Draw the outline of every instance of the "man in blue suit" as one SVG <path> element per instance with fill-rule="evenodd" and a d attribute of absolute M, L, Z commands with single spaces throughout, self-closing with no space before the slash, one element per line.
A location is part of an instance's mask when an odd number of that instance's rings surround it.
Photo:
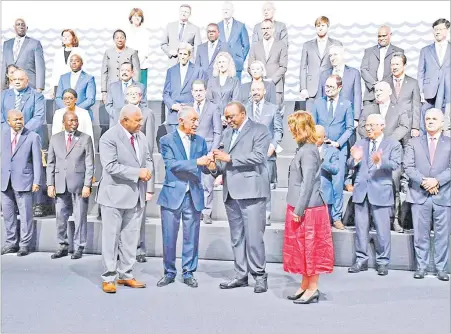
<path fill-rule="evenodd" d="M 183 106 L 178 113 L 179 119 L 179 125 L 176 130 L 160 139 L 161 153 L 165 164 L 166 176 L 157 203 L 161 208 L 162 233 L 163 237 L 163 253 L 164 275 L 157 284 L 159 288 L 174 282 L 177 271 L 175 266 L 177 237 L 181 218 L 183 226 L 183 235 L 182 266 L 184 283 L 193 288 L 199 286 L 193 275 L 197 268 L 198 258 L 198 248 L 201 212 L 204 207 L 204 193 L 201 178 L 202 173 L 209 173 L 207 165 L 215 169 L 212 155 L 208 155 L 207 144 L 203 138 L 195 134 L 196 130 L 199 125 L 199 116 L 193 107 Z"/>
<path fill-rule="evenodd" d="M 7 119 L 10 126 L 9 128 L 2 128 L 2 148 L 1 171 L 1 200 L 3 215 L 6 231 L 5 246 L 2 250 L 2 255 L 8 253 L 17 253 L 18 256 L 24 256 L 29 254 L 29 247 L 33 234 L 34 229 L 32 208 L 33 202 L 32 193 L 39 191 L 42 171 L 41 154 L 41 148 L 39 136 L 34 132 L 24 128 L 24 118 L 22 112 L 15 110 L 10 110 L 7 115 Z M 20 216 L 20 241 L 18 233 L 16 207 L 18 208 Z"/>
<path fill-rule="evenodd" d="M 8 66 L 14 64 L 18 67 L 24 69 L 30 81 L 30 86 L 40 92 L 44 91 L 45 85 L 45 64 L 42 45 L 38 40 L 26 36 L 28 28 L 24 20 L 20 18 L 15 20 L 14 29 L 16 33 L 15 37 L 4 42 L 3 49 L 3 57 L 1 73 L 2 88 L 9 88 L 5 86 L 6 71 Z"/>
<path fill-rule="evenodd" d="M 167 111 L 166 120 L 167 124 L 171 126 L 174 131 L 176 128 L 178 123 L 177 112 L 185 105 L 191 105 L 194 101 L 191 91 L 192 83 L 199 79 L 204 80 L 208 79 L 206 73 L 200 68 L 189 61 L 192 56 L 192 45 L 181 41 L 178 48 L 178 55 L 179 63 L 171 67 L 167 71 L 163 92 L 163 101 L 166 106 Z"/>
<path fill-rule="evenodd" d="M 351 148 L 351 155 L 347 163 L 349 169 L 353 169 L 356 174 L 353 195 L 353 202 L 355 206 L 355 220 L 356 232 L 355 239 L 356 259 L 354 264 L 348 269 L 348 273 L 357 273 L 368 269 L 369 215 L 372 215 L 376 231 L 377 244 L 376 251 L 377 275 L 384 276 L 388 274 L 388 267 L 390 260 L 391 243 L 390 226 L 390 217 L 394 200 L 393 188 L 392 184 L 393 172 L 400 168 L 402 156 L 401 144 L 394 139 L 384 136 L 383 132 L 385 125 L 384 117 L 379 114 L 370 114 L 367 119 L 365 126 L 368 138 L 362 139 Z"/>
<path fill-rule="evenodd" d="M 311 113 L 316 124 L 321 125 L 325 128 L 327 137 L 330 142 L 330 145 L 340 150 L 339 167 L 339 172 L 332 177 L 334 188 L 334 202 L 332 210 L 332 219 L 335 228 L 343 230 L 344 226 L 342 222 L 343 202 L 343 192 L 345 173 L 345 169 L 348 152 L 348 140 L 353 132 L 354 117 L 352 103 L 344 98 L 340 97 L 340 92 L 342 88 L 342 80 L 340 76 L 333 74 L 326 80 L 325 87 L 326 98 L 321 98 L 316 100 L 311 109 Z"/>
<path fill-rule="evenodd" d="M 218 25 L 214 23 L 210 23 L 207 27 L 207 35 L 208 41 L 200 45 L 197 50 L 196 57 L 195 65 L 201 68 L 208 75 L 208 79 L 212 77 L 213 73 L 213 67 L 215 59 L 219 52 L 230 52 L 228 44 L 218 39 L 219 37 L 219 30 Z"/>
<path fill-rule="evenodd" d="M 138 107 L 147 107 L 147 88 L 141 82 L 136 82 L 133 78 L 135 69 L 132 64 L 128 62 L 124 62 L 120 67 L 119 81 L 116 81 L 110 84 L 107 93 L 107 101 L 105 105 L 106 111 L 108 112 L 110 120 L 110 127 L 111 127 L 119 123 L 119 118 L 120 112 L 122 108 L 126 103 L 126 92 L 127 88 L 133 84 L 139 86 L 141 90 L 142 94 L 142 100 Z"/>
<path fill-rule="evenodd" d="M 451 191 L 450 185 L 451 177 L 451 139 L 442 134 L 444 119 L 441 109 L 430 109 L 426 112 L 425 121 L 427 134 L 410 140 L 405 150 L 404 159 L 404 168 L 410 180 L 407 196 L 407 201 L 412 204 L 412 217 L 414 228 L 414 245 L 417 267 L 414 278 L 420 279 L 424 278 L 426 270 L 429 264 L 430 237 L 431 223 L 434 228 L 434 260 L 437 271 L 437 279 L 444 281 L 449 281 L 448 271 L 449 245 L 451 210 L 450 211 Z"/>
<path fill-rule="evenodd" d="M 250 43 L 248 33 L 245 24 L 234 19 L 233 16 L 234 10 L 232 2 L 225 2 L 223 6 L 223 14 L 224 20 L 218 23 L 220 34 L 220 40 L 227 44 L 230 50 L 229 52 L 232 56 L 234 60 L 236 69 L 236 75 L 241 81 L 241 76 L 243 69 L 243 65 L 250 49 Z"/>
<path fill-rule="evenodd" d="M 66 89 L 71 88 L 75 90 L 78 96 L 76 104 L 79 108 L 88 110 L 91 120 L 93 119 L 93 114 L 91 107 L 95 104 L 96 98 L 96 86 L 94 77 L 88 74 L 82 70 L 83 60 L 81 56 L 77 54 L 73 54 L 70 58 L 70 62 L 71 72 L 61 75 L 56 92 L 55 102 L 58 109 L 64 108 L 65 106 L 63 102 L 63 93 Z"/>

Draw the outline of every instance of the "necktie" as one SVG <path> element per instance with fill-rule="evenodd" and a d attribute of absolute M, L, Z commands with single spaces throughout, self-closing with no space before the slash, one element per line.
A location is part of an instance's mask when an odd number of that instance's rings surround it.
<path fill-rule="evenodd" d="M 384 76 L 384 68 L 385 62 L 386 48 L 381 48 L 379 49 L 380 53 L 379 66 L 378 65 L 377 76 L 377 77 L 380 82 L 383 78 Z"/>
<path fill-rule="evenodd" d="M 210 43 L 210 48 L 208 54 L 209 63 L 211 63 L 212 58 L 214 51 L 215 45 L 214 43 Z"/>
<path fill-rule="evenodd" d="M 135 140 L 134 135 L 131 135 L 130 140 L 132 146 L 135 151 L 136 154 L 135 145 L 134 144 Z"/>
<path fill-rule="evenodd" d="M 178 37 L 179 41 L 182 41 L 182 39 L 184 31 L 185 23 L 181 23 L 181 28 L 179 32 L 179 36 Z"/>
<path fill-rule="evenodd" d="M 16 96 L 15 100 L 15 104 L 14 108 L 15 110 L 19 110 L 20 112 L 21 108 L 20 109 L 21 101 L 21 95 L 19 92 Z"/>
<path fill-rule="evenodd" d="M 329 120 L 332 120 L 334 116 L 333 104 L 334 100 L 333 99 L 329 99 L 329 101 L 328 116 Z"/>
<path fill-rule="evenodd" d="M 431 139 L 430 137 L 429 152 L 429 153 L 431 165 L 433 164 L 436 148 L 436 138 L 432 137 Z"/>
<path fill-rule="evenodd" d="M 225 30 L 226 39 L 228 42 L 230 35 L 230 21 L 227 21 L 226 24 L 226 32 Z"/>
<path fill-rule="evenodd" d="M 69 133 L 68 136 L 66 144 L 66 151 L 68 152 L 71 146 L 72 142 L 72 134 Z"/>
<path fill-rule="evenodd" d="M 398 98 L 400 93 L 401 87 L 401 78 L 397 78 L 393 79 L 395 80 L 395 91 Z"/>
<path fill-rule="evenodd" d="M 444 57 L 444 47 L 442 43 L 439 43 L 439 59 L 440 65 L 442 65 Z"/>
<path fill-rule="evenodd" d="M 237 138 L 239 133 L 237 129 L 234 129 L 232 134 L 231 143 L 230 147 L 232 147 L 234 144 Z"/>
<path fill-rule="evenodd" d="M 126 92 L 128 86 L 126 82 L 123 82 L 123 93 L 125 96 Z"/>
<path fill-rule="evenodd" d="M 198 101 L 196 110 L 198 114 L 199 116 L 201 113 L 200 107 L 201 103 L 199 102 Z"/>
<path fill-rule="evenodd" d="M 255 121 L 259 123 L 260 122 L 261 114 L 260 106 L 260 102 L 257 102 L 256 105 L 255 109 L 254 116 Z"/>
<path fill-rule="evenodd" d="M 21 41 L 20 39 L 16 39 L 13 52 L 14 61 L 16 61 L 18 57 L 20 50 L 20 45 Z"/>
<path fill-rule="evenodd" d="M 371 154 L 374 154 L 376 151 L 376 140 L 372 140 L 372 145 Z"/>
<path fill-rule="evenodd" d="M 14 153 L 15 151 L 15 150 L 17 143 L 17 137 L 18 135 L 17 131 L 14 135 L 11 145 L 11 153 Z"/>

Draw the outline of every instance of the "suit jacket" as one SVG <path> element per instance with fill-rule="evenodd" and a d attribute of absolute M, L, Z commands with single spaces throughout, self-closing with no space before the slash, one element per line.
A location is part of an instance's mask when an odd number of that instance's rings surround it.
<path fill-rule="evenodd" d="M 339 96 L 351 102 L 353 107 L 354 113 L 354 119 L 359 120 L 362 107 L 362 100 L 361 79 L 360 72 L 356 69 L 345 65 L 343 74 L 342 83 L 342 88 Z M 320 76 L 318 91 L 321 93 L 320 97 L 325 97 L 325 84 L 327 79 L 333 72 L 333 67 L 322 72 Z"/>
<path fill-rule="evenodd" d="M 274 21 L 274 38 L 283 42 L 286 45 L 287 49 L 289 45 L 287 28 L 284 22 Z M 256 24 L 253 30 L 252 43 L 255 43 L 263 40 L 263 34 L 261 28 L 261 23 L 257 23 L 259 24 Z"/>
<path fill-rule="evenodd" d="M 93 114 L 91 108 L 95 104 L 96 98 L 96 86 L 94 77 L 81 70 L 81 72 L 76 84 L 75 89 L 77 93 L 77 101 L 76 105 L 82 109 L 88 110 L 92 119 Z M 59 79 L 58 86 L 56 92 L 55 100 L 57 108 L 58 109 L 64 108 L 65 106 L 63 102 L 63 92 L 67 89 L 71 88 L 70 80 L 71 76 L 71 72 L 62 75 Z"/>
<path fill-rule="evenodd" d="M 147 140 L 149 151 L 151 156 L 153 156 L 154 146 L 156 136 L 155 135 L 155 116 L 153 111 L 147 107 L 140 106 L 143 116 L 143 125 L 141 131 L 144 133 Z M 153 193 L 155 188 L 155 179 L 153 176 L 148 182 L 148 187 L 147 191 Z M 152 163 L 152 169 L 155 170 L 154 166 L 154 162 L 152 158 L 151 165 Z"/>
<path fill-rule="evenodd" d="M 220 80 L 219 76 L 210 78 L 208 82 L 207 93 L 207 99 L 213 103 L 219 106 L 221 111 L 221 116 L 224 112 L 225 108 L 229 102 L 234 101 L 238 101 L 240 92 L 240 80 L 236 77 L 227 77 L 224 86 L 220 86 Z"/>
<path fill-rule="evenodd" d="M 380 62 L 380 53 L 379 46 L 377 45 L 370 48 L 365 49 L 364 54 L 362 61 L 360 70 L 362 78 L 365 83 L 365 88 L 363 100 L 366 101 L 370 101 L 375 99 L 374 92 L 374 85 L 379 81 L 377 77 L 377 72 Z M 391 60 L 393 53 L 398 52 L 404 52 L 404 50 L 391 44 L 390 44 L 387 51 L 384 61 L 384 72 L 383 76 L 384 78 L 391 75 Z"/>
<path fill-rule="evenodd" d="M 23 114 L 25 126 L 28 130 L 36 132 L 40 134 L 41 127 L 45 124 L 45 105 L 44 96 L 31 87 L 28 87 L 22 91 L 21 105 L 19 109 Z M 2 92 L 2 118 L 1 122 L 3 127 L 9 127 L 7 120 L 7 115 L 8 111 L 15 108 L 15 94 L 14 89 L 7 89 Z"/>
<path fill-rule="evenodd" d="M 187 184 L 189 189 L 195 210 L 200 212 L 204 207 L 204 194 L 201 179 L 201 173 L 209 173 L 208 168 L 197 166 L 197 159 L 204 156 L 208 153 L 206 142 L 203 138 L 197 135 L 193 135 L 191 140 L 190 155 L 188 158 L 178 131 L 175 131 L 161 138 L 160 142 L 162 158 L 164 159 L 166 173 L 164 183 L 157 202 L 160 206 L 174 210 L 179 208 L 185 197 Z"/>
<path fill-rule="evenodd" d="M 176 21 L 174 22 L 168 23 L 161 44 L 161 48 L 166 55 L 171 59 L 170 51 L 177 50 L 180 42 L 184 42 L 191 44 L 193 47 L 192 59 L 196 59 L 197 48 L 202 42 L 200 31 L 199 27 L 195 25 L 190 22 L 186 22 L 186 23 L 181 41 L 179 41 L 180 21 Z M 175 61 L 177 58 L 175 56 Z"/>
<path fill-rule="evenodd" d="M 384 134 L 387 138 L 391 138 L 397 141 L 409 140 L 406 136 L 410 137 L 411 122 L 409 119 L 407 110 L 404 106 L 400 105 L 396 105 L 391 102 L 388 109 L 387 113 L 385 117 L 385 123 Z M 372 114 L 380 114 L 380 108 L 378 104 L 368 104 L 363 107 L 362 113 L 359 122 L 358 131 L 359 135 L 363 138 L 367 137 L 365 126 L 367 117 Z"/>
<path fill-rule="evenodd" d="M 372 162 L 369 153 L 370 141 L 368 138 L 362 139 L 355 144 L 363 148 L 363 157 L 361 161 L 356 164 L 352 156 L 348 159 L 347 164 L 348 168 L 354 170 L 356 174 L 355 178 L 353 196 L 353 203 L 362 203 L 367 196 L 370 204 L 380 206 L 390 206 L 394 205 L 392 173 L 400 167 L 402 156 L 402 150 L 400 142 L 384 137 L 378 149 L 382 154 L 382 160 L 378 169 Z"/>
<path fill-rule="evenodd" d="M 228 44 L 218 39 L 216 47 L 212 55 L 210 62 L 209 63 L 208 56 L 208 50 L 210 42 L 206 42 L 200 45 L 197 50 L 195 61 L 195 65 L 203 70 L 207 75 L 209 80 L 213 75 L 213 68 L 214 62 L 219 52 L 229 52 L 230 54 L 230 50 Z"/>
<path fill-rule="evenodd" d="M 276 86 L 276 92 L 283 93 L 284 91 L 285 74 L 287 70 L 288 62 L 288 56 L 287 47 L 282 41 L 274 40 L 274 41 L 270 50 L 268 58 L 267 59 L 264 50 L 263 41 L 257 42 L 252 45 L 248 61 L 248 71 L 250 75 L 250 65 L 256 60 L 261 61 L 265 66 L 267 75 L 265 76 L 270 79 L 271 79 Z"/>
<path fill-rule="evenodd" d="M 138 204 L 142 209 L 145 205 L 145 196 L 146 192 L 152 192 L 150 182 L 146 182 L 139 180 L 140 168 L 148 168 L 154 178 L 152 157 L 148 148 L 147 140 L 142 132 L 138 132 L 139 154 L 139 161 L 137 154 L 133 148 L 121 124 L 117 124 L 104 133 L 100 139 L 99 144 L 99 148 L 100 158 L 103 169 L 96 196 L 96 200 L 98 204 L 119 209 L 131 209 L 137 207 Z"/>
<path fill-rule="evenodd" d="M 1 76 L 2 83 L 2 87 L 7 88 L 5 79 L 7 67 L 11 64 L 14 64 L 20 68 L 24 69 L 29 78 L 29 84 L 32 88 L 43 89 L 45 88 L 45 69 L 46 71 L 42 45 L 38 40 L 26 36 L 22 43 L 18 58 L 14 61 L 13 49 L 15 41 L 15 37 L 4 42 L 3 47 L 3 56 Z"/>
<path fill-rule="evenodd" d="M 424 204 L 428 197 L 432 197 L 433 202 L 438 205 L 450 207 L 451 195 L 450 181 L 451 179 L 451 140 L 448 136 L 441 135 L 436 144 L 436 151 L 433 162 L 431 162 L 427 135 L 422 136 L 411 139 L 405 149 L 403 163 L 404 169 L 409 179 L 409 186 L 407 194 L 407 203 Z M 439 190 L 438 194 L 434 195 L 429 194 L 421 185 L 424 177 L 436 178 L 439 182 Z"/>
<path fill-rule="evenodd" d="M 436 108 L 440 109 L 444 108 L 447 104 L 449 105 L 451 101 L 451 71 L 444 71 L 439 84 L 436 98 L 435 107 Z"/>
<path fill-rule="evenodd" d="M 396 93 L 393 81 L 393 76 L 387 77 L 383 80 L 389 83 L 392 89 L 391 99 L 392 103 L 402 105 L 408 112 L 409 117 L 410 121 L 410 127 L 419 130 L 420 128 L 420 119 L 421 99 L 417 80 L 416 80 L 409 76 L 406 75 L 402 84 L 399 96 L 396 95 Z"/>
<path fill-rule="evenodd" d="M 67 152 L 66 145 L 65 131 L 57 133 L 51 137 L 48 150 L 47 165 L 46 171 L 47 175 L 47 186 L 55 186 L 57 194 L 63 194 L 67 191 L 73 194 L 81 194 L 83 187 L 91 187 L 94 173 L 94 159 L 93 144 L 90 136 L 77 130 L 73 135 L 72 144 Z"/>
<path fill-rule="evenodd" d="M 421 49 L 419 58 L 417 75 L 419 88 L 420 92 L 424 94 L 425 99 L 433 99 L 437 94 L 440 80 L 444 73 L 451 71 L 451 43 L 448 42 L 443 63 L 440 65 L 439 59 L 435 47 L 435 42 Z"/>
<path fill-rule="evenodd" d="M 124 62 L 132 63 L 134 70 L 134 74 L 133 78 L 136 82 L 140 82 L 140 64 L 138 54 L 136 50 L 127 47 L 119 54 L 114 47 L 106 50 L 103 58 L 101 72 L 101 93 L 106 92 L 112 82 L 119 81 L 120 67 Z"/>
<path fill-rule="evenodd" d="M 248 32 L 245 25 L 241 22 L 234 19 L 233 20 L 231 31 L 228 40 L 226 40 L 224 25 L 224 21 L 219 22 L 218 24 L 220 35 L 220 40 L 225 43 L 227 43 L 230 51 L 229 52 L 233 57 L 237 72 L 238 71 L 242 71 L 243 69 L 244 62 L 249 52 L 250 46 Z"/>
<path fill-rule="evenodd" d="M 347 147 L 347 142 L 350 136 L 352 135 L 354 126 L 353 123 L 354 119 L 353 110 L 351 102 L 340 97 L 339 97 L 333 119 L 329 119 L 328 113 L 327 98 L 316 99 L 312 107 L 311 113 L 316 124 L 321 125 L 325 128 L 327 137 L 331 140 L 338 142 L 340 149 Z"/>
<path fill-rule="evenodd" d="M 12 188 L 16 191 L 31 191 L 33 184 L 41 185 L 42 164 L 41 147 L 39 135 L 25 128 L 24 127 L 18 141 L 14 152 L 12 152 L 11 139 L 11 128 L 2 128 L 1 177 L 1 190 L 6 191 L 10 181 Z"/>
<path fill-rule="evenodd" d="M 126 103 L 126 98 L 124 94 L 122 85 L 122 81 L 117 81 L 110 84 L 109 89 L 107 95 L 107 101 L 105 105 L 105 108 L 109 115 L 110 119 L 110 128 L 119 122 L 119 115 L 122 108 Z M 141 82 L 135 82 L 132 78 L 132 84 L 136 84 L 141 88 L 142 94 L 142 99 L 139 107 L 147 107 L 147 88 Z"/>
<path fill-rule="evenodd" d="M 329 52 L 328 50 L 331 45 L 343 45 L 340 41 L 330 38 L 328 38 L 323 57 L 320 56 L 316 37 L 315 39 L 305 42 L 303 46 L 301 59 L 300 72 L 300 91 L 307 89 L 310 97 L 315 97 L 318 92 L 319 78 L 322 71 L 332 68 L 329 57 Z"/>
<path fill-rule="evenodd" d="M 214 149 L 218 148 L 223 128 L 221 119 L 222 111 L 219 106 L 213 103 L 206 100 L 204 106 L 199 118 L 199 125 L 197 129 L 196 134 L 200 136 L 205 139 L 207 146 L 208 153 Z"/>
<path fill-rule="evenodd" d="M 320 165 L 321 163 L 318 149 L 316 145 L 307 143 L 299 146 L 293 159 L 290 164 L 288 174 L 288 181 L 287 204 L 294 207 L 294 213 L 299 216 L 303 216 L 305 209 L 324 205 L 325 202 L 321 195 Z"/>
<path fill-rule="evenodd" d="M 321 169 L 320 173 L 321 179 L 321 193 L 324 200 L 326 204 L 330 205 L 335 203 L 335 200 L 333 190 L 332 176 L 338 174 L 340 166 L 339 165 L 339 150 L 332 146 L 326 144 L 322 144 L 322 149 L 320 153 L 321 165 Z"/>
<path fill-rule="evenodd" d="M 236 139 L 232 147 L 231 144 L 233 129 L 229 127 L 224 130 L 220 141 L 225 144 L 224 151 L 232 155 L 231 162 L 217 162 L 217 170 L 211 174 L 214 176 L 223 175 L 223 200 L 225 203 L 229 195 L 234 199 L 246 199 L 267 198 L 270 194 L 270 187 L 269 174 L 267 166 L 267 153 L 271 138 L 266 126 L 247 119 Z"/>
<path fill-rule="evenodd" d="M 171 109 L 172 105 L 177 103 L 192 104 L 194 101 L 191 91 L 193 81 L 199 79 L 206 80 L 207 77 L 205 72 L 200 68 L 190 62 L 185 66 L 189 66 L 183 83 L 181 83 L 180 68 L 181 65 L 179 63 L 171 67 L 167 71 L 166 78 L 163 90 L 163 101 L 167 107 L 168 113 L 167 120 L 168 124 L 178 124 L 177 111 Z"/>
<path fill-rule="evenodd" d="M 275 148 L 282 141 L 283 133 L 283 125 L 282 118 L 277 105 L 269 103 L 263 100 L 263 104 L 261 107 L 260 123 L 266 126 L 269 132 L 271 143 Z M 253 107 L 253 103 L 249 103 L 246 108 L 248 117 L 255 122 L 255 119 Z M 270 160 L 276 160 L 276 153 L 274 152 Z"/>
<path fill-rule="evenodd" d="M 66 63 L 64 54 L 65 48 L 61 47 L 56 50 L 53 58 L 53 62 L 51 82 L 51 87 L 58 86 L 59 80 L 62 75 L 71 71 L 70 64 L 70 59 L 72 55 L 76 54 L 80 55 L 83 59 L 83 63 L 88 63 L 86 58 L 85 53 L 81 48 L 77 47 L 73 47 L 68 57 Z"/>

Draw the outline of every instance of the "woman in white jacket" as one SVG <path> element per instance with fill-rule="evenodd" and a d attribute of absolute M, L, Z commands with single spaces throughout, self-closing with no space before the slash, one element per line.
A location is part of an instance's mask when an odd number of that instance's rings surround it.
<path fill-rule="evenodd" d="M 73 30 L 69 29 L 64 29 L 61 34 L 62 38 L 62 48 L 56 50 L 53 60 L 53 65 L 51 83 L 54 88 L 52 94 L 52 98 L 55 98 L 56 90 L 61 75 L 62 75 L 71 71 L 71 69 L 69 65 L 69 61 L 72 54 L 77 54 L 83 57 L 85 61 L 85 55 L 83 51 L 79 47 L 79 41 L 77 36 Z"/>

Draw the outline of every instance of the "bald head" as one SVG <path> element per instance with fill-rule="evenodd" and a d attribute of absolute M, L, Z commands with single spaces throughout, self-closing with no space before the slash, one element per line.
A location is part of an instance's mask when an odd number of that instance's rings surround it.
<path fill-rule="evenodd" d="M 7 114 L 7 121 L 12 130 L 16 132 L 20 132 L 23 129 L 24 125 L 24 120 L 22 112 L 18 110 L 9 110 Z"/>
<path fill-rule="evenodd" d="M 428 110 L 427 110 L 425 115 L 425 119 L 426 131 L 427 131 L 429 135 L 434 135 L 442 131 L 442 130 L 444 126 L 444 115 L 441 109 L 432 108 Z"/>
<path fill-rule="evenodd" d="M 315 131 L 317 135 L 318 140 L 316 144 L 318 145 L 316 146 L 321 146 L 324 142 L 326 138 L 326 133 L 325 128 L 321 125 L 316 125 L 315 127 Z"/>
<path fill-rule="evenodd" d="M 121 110 L 120 115 L 120 123 L 129 133 L 133 134 L 139 132 L 142 126 L 143 118 L 141 110 L 138 106 L 130 104 L 126 104 Z"/>
<path fill-rule="evenodd" d="M 259 102 L 263 99 L 266 92 L 265 88 L 264 83 L 263 81 L 253 81 L 251 85 L 251 91 L 252 97 L 254 102 Z"/>
<path fill-rule="evenodd" d="M 14 88 L 18 91 L 21 91 L 27 88 L 28 86 L 29 81 L 28 76 L 24 70 L 19 68 L 11 75 L 11 83 L 13 87 Z"/>
<path fill-rule="evenodd" d="M 375 86 L 375 95 L 376 103 L 380 104 L 389 103 L 391 94 L 392 94 L 392 90 L 390 85 L 389 83 L 384 81 L 379 81 Z"/>

